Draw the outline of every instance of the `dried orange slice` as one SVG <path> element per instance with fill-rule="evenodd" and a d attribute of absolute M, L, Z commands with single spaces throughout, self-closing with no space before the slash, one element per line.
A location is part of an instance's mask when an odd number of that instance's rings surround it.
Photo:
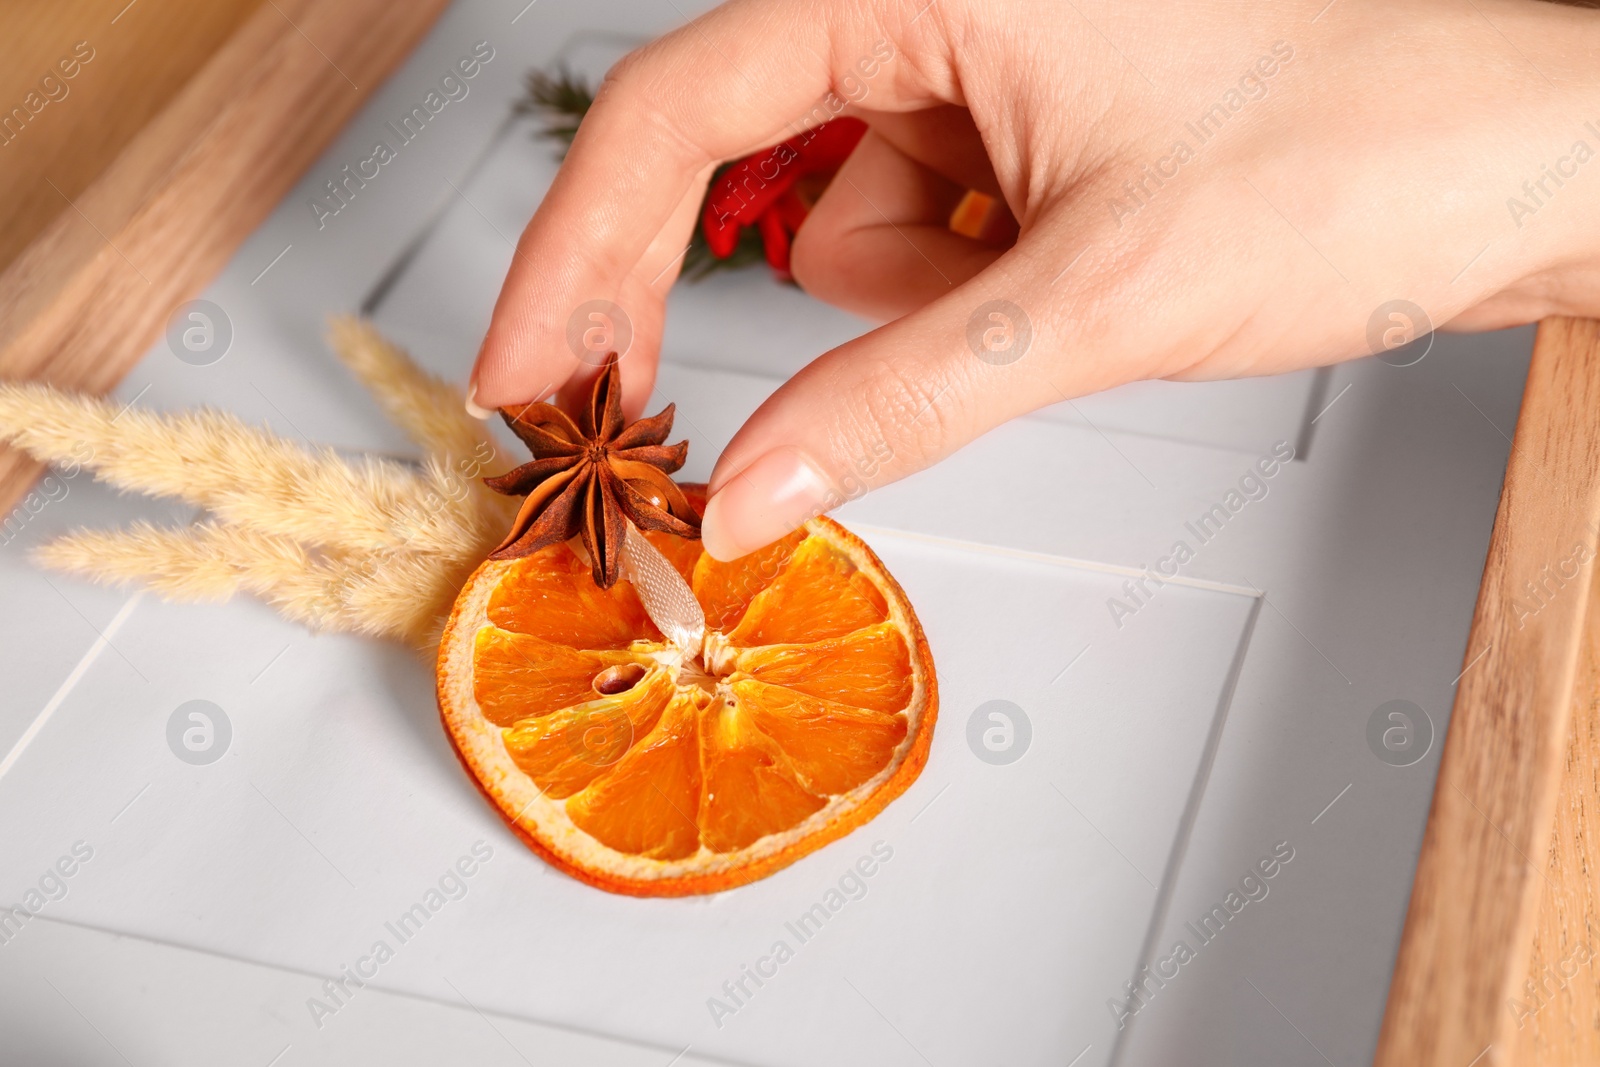
<path fill-rule="evenodd" d="M 902 590 L 867 546 L 831 519 L 817 518 L 782 541 L 729 564 L 705 556 L 698 542 L 653 532 L 646 534 L 688 580 L 707 615 L 707 635 L 698 655 L 690 656 L 664 642 L 626 580 L 602 591 L 572 546 L 559 543 L 520 559 L 485 562 L 465 584 L 443 634 L 436 675 L 443 723 L 462 763 L 503 818 L 536 851 L 577 878 L 611 891 L 648 897 L 718 892 L 764 877 L 867 822 L 914 781 L 926 762 L 937 708 L 937 686 L 925 636 Z"/>

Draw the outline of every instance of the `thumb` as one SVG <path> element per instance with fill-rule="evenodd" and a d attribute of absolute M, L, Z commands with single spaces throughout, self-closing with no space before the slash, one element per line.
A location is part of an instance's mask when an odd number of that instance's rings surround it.
<path fill-rule="evenodd" d="M 1115 384 L 1106 362 L 1063 358 L 1070 339 L 1056 323 L 1071 323 L 1071 296 L 1052 292 L 1052 274 L 1068 289 L 1055 268 L 1038 260 L 1031 243 L 1017 246 L 976 277 L 921 309 L 824 354 L 781 387 L 752 416 L 721 456 L 711 478 L 702 529 L 704 547 L 715 559 L 732 560 L 772 542 L 804 522 L 868 491 L 934 464 L 987 431 L 1021 414 Z"/>

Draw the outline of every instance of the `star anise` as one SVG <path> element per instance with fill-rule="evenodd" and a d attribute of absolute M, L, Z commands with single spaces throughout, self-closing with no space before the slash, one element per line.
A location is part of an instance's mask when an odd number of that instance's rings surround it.
<path fill-rule="evenodd" d="M 669 405 L 657 415 L 625 425 L 622 412 L 620 375 L 616 353 L 611 353 L 596 380 L 588 403 L 577 422 L 554 405 L 539 402 L 517 410 L 502 409 L 502 418 L 531 451 L 535 459 L 503 475 L 484 480 L 489 487 L 501 493 L 526 496 L 508 536 L 489 556 L 496 560 L 522 557 L 580 534 L 592 560 L 595 583 L 609 589 L 618 578 L 626 521 L 643 530 L 665 531 L 687 538 L 699 538 L 699 517 L 670 475 L 683 467 L 689 443 L 662 444 L 671 431 L 676 405 Z"/>

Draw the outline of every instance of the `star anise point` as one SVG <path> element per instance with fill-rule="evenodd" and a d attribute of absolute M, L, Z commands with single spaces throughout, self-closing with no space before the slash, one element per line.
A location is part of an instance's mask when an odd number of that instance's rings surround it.
<path fill-rule="evenodd" d="M 520 558 L 579 535 L 593 563 L 594 581 L 607 589 L 619 578 L 621 547 L 627 521 L 639 528 L 698 539 L 700 518 L 671 476 L 685 461 L 688 443 L 663 444 L 671 430 L 676 406 L 671 404 L 654 416 L 626 424 L 621 407 L 621 384 L 617 353 L 611 353 L 595 381 L 589 400 L 577 420 L 550 403 L 535 403 L 501 411 L 504 421 L 533 454 L 533 460 L 485 482 L 494 491 L 526 498 L 507 537 L 488 557 L 497 560 Z"/>

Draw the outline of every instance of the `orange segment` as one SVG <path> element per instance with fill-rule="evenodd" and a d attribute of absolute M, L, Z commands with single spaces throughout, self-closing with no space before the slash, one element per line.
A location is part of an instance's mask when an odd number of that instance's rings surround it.
<path fill-rule="evenodd" d="M 594 689 L 595 678 L 608 667 L 639 662 L 641 657 L 624 651 L 581 651 L 487 625 L 476 636 L 473 692 L 486 720 L 499 726 L 508 726 L 520 720 L 550 713 L 603 695 Z"/>
<path fill-rule="evenodd" d="M 855 788 L 887 766 L 907 731 L 905 716 L 850 707 L 751 679 L 733 681 L 732 692 L 751 724 L 776 745 L 807 789 L 825 795 L 839 795 Z"/>
<path fill-rule="evenodd" d="M 889 610 L 876 586 L 847 556 L 818 536 L 804 540 L 772 583 L 756 595 L 739 623 L 728 636 L 728 642 L 737 645 L 801 644 L 844 635 L 889 618 Z"/>
<path fill-rule="evenodd" d="M 621 649 L 636 640 L 659 638 L 632 586 L 622 581 L 605 591 L 594 584 L 591 570 L 568 545 L 561 543 L 514 562 L 489 599 L 488 619 L 501 628 L 569 647 L 591 649 Z"/>
<path fill-rule="evenodd" d="M 703 553 L 701 543 L 697 540 L 690 540 L 660 531 L 647 530 L 642 532 L 644 537 L 670 561 L 686 582 L 691 582 L 697 564 Z"/>
<path fill-rule="evenodd" d="M 753 598 L 776 578 L 806 535 L 803 528 L 762 549 L 733 561 L 724 563 L 704 553 L 696 564 L 690 584 L 705 613 L 708 629 L 727 632 L 737 625 Z"/>
<path fill-rule="evenodd" d="M 568 546 L 481 566 L 464 586 L 441 639 L 438 679 L 441 713 L 457 754 L 493 805 L 527 844 L 565 871 L 607 890 L 644 896 L 719 892 L 770 874 L 871 819 L 914 781 L 927 760 L 938 695 L 928 646 L 905 595 L 866 545 L 829 519 L 817 519 L 776 544 L 728 565 L 710 559 L 697 544 L 654 532 L 646 535 L 689 580 L 708 618 L 703 645 L 681 650 L 662 639 L 625 582 L 602 592 Z"/>
<path fill-rule="evenodd" d="M 639 738 L 647 736 L 676 692 L 670 673 L 658 668 L 631 690 L 579 704 L 544 716 L 521 720 L 503 734 L 510 758 L 547 796 L 561 799 L 577 792 L 620 760 Z"/>
<path fill-rule="evenodd" d="M 835 702 L 881 712 L 894 712 L 904 710 L 913 693 L 908 645 L 893 622 L 886 621 L 840 637 L 799 645 L 774 645 L 740 650 L 735 661 L 738 670 L 757 680 Z"/>
<path fill-rule="evenodd" d="M 701 691 L 678 692 L 653 729 L 605 775 L 566 802 L 566 809 L 576 826 L 609 847 L 623 853 L 657 859 L 678 859 L 692 854 L 699 849 L 699 829 L 695 818 L 701 791 L 697 717 L 707 698 Z"/>
<path fill-rule="evenodd" d="M 715 852 L 740 850 L 769 834 L 787 830 L 823 807 L 827 801 L 804 788 L 779 747 L 755 728 L 750 715 L 737 704 L 714 700 L 701 716 L 701 760 L 704 777 L 704 796 L 699 818 L 704 843 Z"/>

